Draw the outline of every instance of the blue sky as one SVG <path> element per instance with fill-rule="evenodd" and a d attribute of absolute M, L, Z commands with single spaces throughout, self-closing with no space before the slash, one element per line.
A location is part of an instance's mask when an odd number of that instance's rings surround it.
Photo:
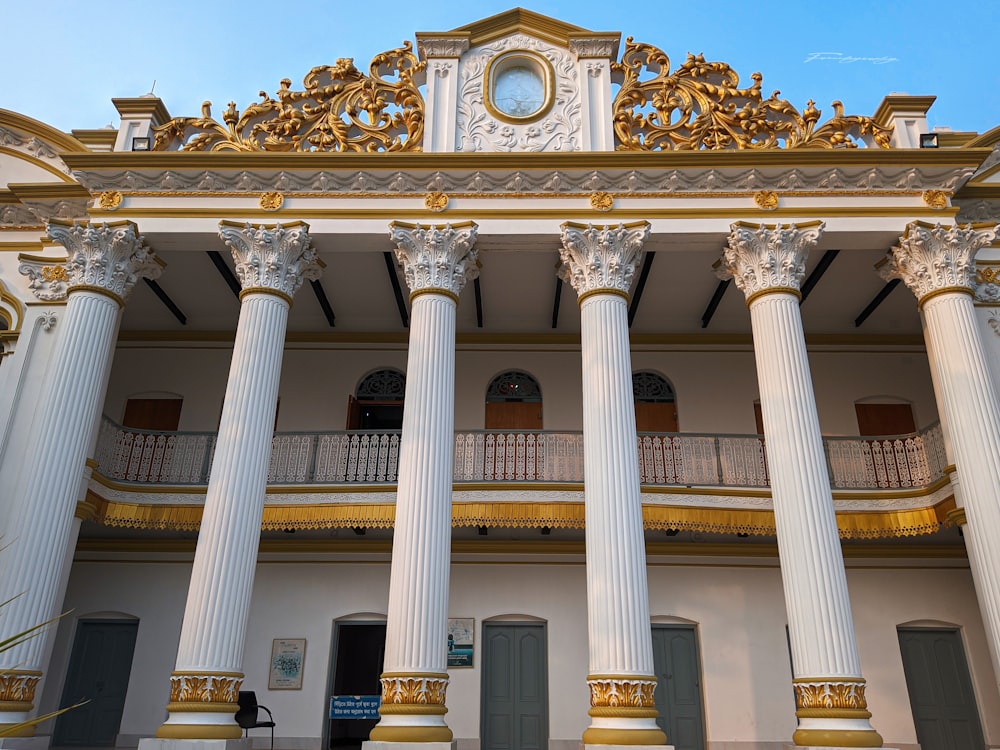
<path fill-rule="evenodd" d="M 4 74 L 0 80 L 0 108 L 21 112 L 63 130 L 119 125 L 111 98 L 143 95 L 153 87 L 173 116 L 199 115 L 202 100 L 211 100 L 217 118 L 231 99 L 241 108 L 256 100 L 261 88 L 273 94 L 282 78 L 289 77 L 297 89 L 310 68 L 350 56 L 363 71 L 373 56 L 412 38 L 415 31 L 445 31 L 512 8 L 517 0 L 499 0 L 372 3 L 304 0 L 289 3 L 209 0 L 148 3 L 65 0 L 5 1 Z M 843 100 L 848 114 L 871 115 L 887 93 L 935 94 L 938 98 L 929 115 L 930 125 L 983 132 L 1000 124 L 1000 68 L 990 54 L 1000 14 L 999 0 L 882 0 L 864 3 L 838 4 L 785 0 L 629 3 L 583 0 L 522 0 L 523 7 L 593 30 L 616 31 L 662 48 L 676 68 L 690 51 L 732 65 L 747 86 L 752 72 L 761 71 L 765 96 L 775 89 L 801 111 L 811 97 L 827 118 L 832 100 Z"/>

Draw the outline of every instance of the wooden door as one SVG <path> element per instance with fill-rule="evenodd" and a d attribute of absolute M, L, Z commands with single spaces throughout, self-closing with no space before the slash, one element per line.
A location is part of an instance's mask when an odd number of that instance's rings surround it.
<path fill-rule="evenodd" d="M 903 435 L 915 432 L 916 428 L 911 404 L 906 403 L 857 403 L 855 405 L 859 428 L 859 434 L 863 436 L 892 436 Z"/>
<path fill-rule="evenodd" d="M 486 402 L 485 423 L 485 429 L 501 431 L 508 430 L 539 430 L 543 429 L 542 408 L 542 403 L 538 401 L 530 402 L 498 402 Z"/>
<path fill-rule="evenodd" d="M 546 750 L 548 746 L 546 627 L 539 623 L 485 622 L 483 626 L 483 661 L 481 727 L 481 750 Z"/>
<path fill-rule="evenodd" d="M 696 632 L 694 626 L 684 625 L 654 625 L 652 631 L 654 663 L 654 671 L 658 682 L 655 695 L 656 707 L 658 712 L 657 723 L 667 735 L 668 743 L 678 750 L 705 750 L 705 740 L 700 665 Z"/>
<path fill-rule="evenodd" d="M 183 399 L 175 398 L 129 398 L 126 403 L 122 424 L 125 427 L 144 430 L 170 432 L 177 431 Z"/>
<path fill-rule="evenodd" d="M 120 726 L 129 681 L 138 625 L 138 621 L 92 621 L 80 620 L 72 649 L 61 705 L 70 706 L 83 701 L 87 702 L 59 716 L 56 721 L 53 744 L 59 746 L 114 747 Z"/>
<path fill-rule="evenodd" d="M 666 432 L 670 433 L 678 431 L 677 409 L 674 402 L 635 402 L 636 432 Z"/>
<path fill-rule="evenodd" d="M 899 628 L 898 632 L 906 682 L 918 741 L 922 750 L 981 750 L 985 746 L 983 734 L 962 642 L 958 630 L 949 629 Z"/>

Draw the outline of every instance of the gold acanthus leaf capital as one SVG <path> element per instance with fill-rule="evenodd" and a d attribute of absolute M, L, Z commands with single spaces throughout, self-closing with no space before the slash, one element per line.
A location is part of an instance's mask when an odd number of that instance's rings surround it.
<path fill-rule="evenodd" d="M 240 112 L 234 102 L 230 102 L 220 124 L 212 115 L 210 101 L 203 104 L 201 117 L 179 117 L 154 128 L 154 150 L 210 151 L 339 152 L 421 151 L 424 126 L 424 100 L 419 88 L 426 65 L 413 54 L 411 41 L 401 47 L 378 54 L 371 62 L 368 75 L 361 73 L 350 58 L 340 58 L 333 66 L 315 66 L 304 78 L 302 91 L 293 90 L 290 78 L 282 79 L 275 99 L 260 91 L 261 100 Z"/>
<path fill-rule="evenodd" d="M 851 680 L 843 681 L 802 681 L 796 680 L 793 685 L 797 709 L 847 709 L 862 710 L 867 708 L 864 682 Z"/>
<path fill-rule="evenodd" d="M 655 707 L 655 696 L 656 680 L 600 678 L 593 678 L 588 680 L 591 697 L 590 702 L 592 707 L 651 708 Z"/>
<path fill-rule="evenodd" d="M 858 138 L 867 137 L 880 148 L 890 148 L 891 130 L 880 126 L 868 117 L 844 115 L 842 102 L 833 101 L 834 117 L 818 126 L 821 114 L 811 99 L 801 113 L 786 100 L 778 98 L 778 90 L 765 100 L 761 93 L 762 75 L 753 72 L 751 86 L 740 87 L 738 74 L 726 63 L 706 61 L 703 55 L 689 55 L 684 63 L 671 73 L 668 55 L 652 45 L 634 42 L 629 36 L 621 61 L 612 65 L 613 73 L 622 83 L 613 103 L 613 126 L 619 150 L 640 151 L 805 148 L 856 148 Z"/>
<path fill-rule="evenodd" d="M 170 677 L 171 686 L 170 701 L 174 703 L 189 703 L 193 702 L 208 703 L 229 703 L 236 704 L 238 700 L 239 689 L 242 684 L 242 678 L 226 675 L 205 675 L 175 674 Z"/>

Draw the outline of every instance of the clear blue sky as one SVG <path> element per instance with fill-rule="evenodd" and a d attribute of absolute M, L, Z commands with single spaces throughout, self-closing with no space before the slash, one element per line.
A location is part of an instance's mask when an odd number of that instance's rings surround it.
<path fill-rule="evenodd" d="M 231 99 L 242 109 L 263 89 L 273 94 L 282 78 L 291 78 L 296 89 L 310 68 L 350 56 L 363 71 L 373 56 L 413 37 L 415 31 L 445 31 L 514 7 L 517 0 L 440 0 L 378 3 L 341 0 L 280 2 L 210 0 L 132 3 L 97 0 L 4 0 L 3 74 L 0 78 L 0 108 L 21 112 L 64 130 L 119 125 L 111 98 L 145 95 L 156 80 L 155 91 L 173 116 L 199 115 L 201 102 L 210 99 L 217 118 Z M 884 95 L 893 92 L 937 95 L 929 125 L 984 132 L 1000 124 L 1000 66 L 996 65 L 994 36 L 1000 20 L 1000 0 L 889 0 L 844 4 L 783 0 L 627 3 L 590 0 L 521 0 L 524 7 L 595 31 L 616 31 L 662 48 L 676 68 L 690 51 L 731 64 L 747 86 L 752 72 L 761 71 L 765 96 L 777 88 L 800 112 L 811 97 L 827 118 L 832 100 L 841 99 L 848 114 L 872 114 Z"/>

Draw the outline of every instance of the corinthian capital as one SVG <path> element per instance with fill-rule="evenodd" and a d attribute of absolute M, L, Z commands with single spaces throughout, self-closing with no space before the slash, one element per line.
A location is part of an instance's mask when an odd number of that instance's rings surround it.
<path fill-rule="evenodd" d="M 157 279 L 162 270 L 161 264 L 139 234 L 135 224 L 127 221 L 108 224 L 96 224 L 51 220 L 46 228 L 49 238 L 67 248 L 68 256 L 65 264 L 66 288 L 69 293 L 78 288 L 100 291 L 111 296 L 123 304 L 139 278 Z"/>
<path fill-rule="evenodd" d="M 627 294 L 642 254 L 643 245 L 650 233 L 650 224 L 645 221 L 614 226 L 598 226 L 578 224 L 567 222 L 562 225 L 560 257 L 562 262 L 559 271 L 559 277 L 573 286 L 579 296 L 591 292 L 604 290 Z"/>
<path fill-rule="evenodd" d="M 396 247 L 395 253 L 397 261 L 403 269 L 406 282 L 412 294 L 424 290 L 439 290 L 457 297 L 468 280 L 476 278 L 480 272 L 477 261 L 478 252 L 474 247 L 477 237 L 478 226 L 472 222 L 431 226 L 392 222 L 390 226 L 390 236 Z"/>
<path fill-rule="evenodd" d="M 277 224 L 272 226 L 245 224 L 223 221 L 220 225 L 219 235 L 232 252 L 235 262 L 235 269 L 244 293 L 250 290 L 270 292 L 291 300 L 304 281 L 318 279 L 321 272 L 321 265 L 308 233 L 308 225 L 300 222 L 285 225 Z"/>
<path fill-rule="evenodd" d="M 976 229 L 973 225 L 944 227 L 939 224 L 933 226 L 920 222 L 912 222 L 907 227 L 898 244 L 889 251 L 886 262 L 880 267 L 880 273 L 884 280 L 901 279 L 920 301 L 930 293 L 948 289 L 960 289 L 972 292 L 976 283 L 975 256 L 979 249 L 991 243 L 996 237 L 1000 227 Z"/>
<path fill-rule="evenodd" d="M 823 222 L 815 222 L 800 226 L 794 225 L 783 226 L 779 224 L 772 227 L 738 222 L 732 224 L 728 244 L 724 250 L 722 262 L 724 273 L 732 277 L 736 285 L 745 295 L 748 300 L 759 293 L 774 290 L 787 290 L 798 291 L 805 272 L 805 262 L 810 248 L 816 244 L 825 227 Z"/>

